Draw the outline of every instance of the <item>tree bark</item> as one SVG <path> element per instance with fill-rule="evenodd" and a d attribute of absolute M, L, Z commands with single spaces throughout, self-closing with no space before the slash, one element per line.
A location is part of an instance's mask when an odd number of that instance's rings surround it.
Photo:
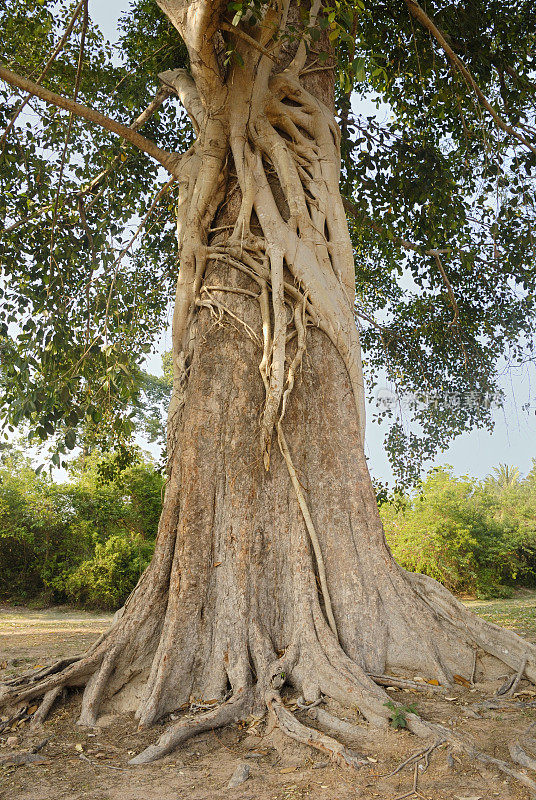
<path fill-rule="evenodd" d="M 132 760 L 138 764 L 162 756 L 193 734 L 268 707 L 291 736 L 308 738 L 303 725 L 290 724 L 277 692 L 287 682 L 309 703 L 324 695 L 353 706 L 377 726 L 389 724 L 388 696 L 370 675 L 418 673 L 448 686 L 455 674 L 472 677 L 476 649 L 482 674 L 503 663 L 536 679 L 536 648 L 513 634 L 476 618 L 434 580 L 405 572 L 394 562 L 385 540 L 363 451 L 364 409 L 359 335 L 354 316 L 354 274 L 353 255 L 338 187 L 340 161 L 338 129 L 333 114 L 333 74 L 315 69 L 316 57 L 295 41 L 272 36 L 300 18 L 293 2 L 269 8 L 263 24 L 233 37 L 238 59 L 228 67 L 222 65 L 225 4 L 163 0 L 159 3 L 189 47 L 192 75 L 180 70 L 161 76 L 180 95 L 199 137 L 181 162 L 178 232 L 180 264 L 173 332 L 174 388 L 168 423 L 169 476 L 154 558 L 108 633 L 80 660 L 52 667 L 3 687 L 5 704 L 46 695 L 63 685 L 85 685 L 80 722 L 94 725 L 102 706 L 135 711 L 141 725 L 151 724 L 169 712 L 193 703 L 207 706 L 207 714 L 172 727 L 157 743 Z M 433 728 L 410 714 L 409 727 L 427 735 Z M 330 750 L 329 737 L 309 736 L 311 745 Z M 332 746 L 332 757 L 350 764 L 352 757 Z"/>

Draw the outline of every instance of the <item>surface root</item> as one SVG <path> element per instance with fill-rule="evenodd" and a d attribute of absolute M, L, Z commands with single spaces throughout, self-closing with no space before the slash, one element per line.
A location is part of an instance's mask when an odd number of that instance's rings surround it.
<path fill-rule="evenodd" d="M 150 763 L 165 756 L 191 737 L 209 730 L 213 730 L 236 721 L 246 716 L 252 705 L 253 693 L 247 690 L 242 690 L 236 692 L 229 700 L 210 711 L 192 718 L 182 720 L 168 729 L 160 738 L 156 744 L 150 746 L 129 761 L 129 765 L 140 765 Z"/>
<path fill-rule="evenodd" d="M 284 706 L 279 693 L 269 691 L 266 695 L 266 703 L 268 708 L 274 715 L 281 730 L 291 738 L 299 742 L 310 746 L 328 755 L 333 762 L 339 765 L 355 769 L 368 764 L 366 757 L 357 754 L 330 736 L 303 724 Z"/>

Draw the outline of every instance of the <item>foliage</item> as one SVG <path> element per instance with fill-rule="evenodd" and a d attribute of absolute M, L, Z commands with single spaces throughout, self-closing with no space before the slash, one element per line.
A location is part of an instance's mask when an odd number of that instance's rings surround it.
<path fill-rule="evenodd" d="M 496 483 L 499 488 L 504 488 L 512 486 L 518 482 L 520 474 L 518 468 L 504 464 L 499 464 L 499 466 L 493 468 L 494 476 L 489 476 L 488 480 L 492 483 Z"/>
<path fill-rule="evenodd" d="M 535 469 L 522 481 L 502 487 L 487 480 L 480 483 L 466 476 L 457 479 L 448 468 L 438 468 L 431 471 L 421 485 L 419 492 L 410 497 L 397 496 L 379 506 L 387 538 L 396 560 L 406 569 L 430 575 L 453 591 L 474 593 L 478 596 L 507 596 L 514 581 L 524 584 L 533 584 L 536 577 L 536 490 Z"/>
<path fill-rule="evenodd" d="M 333 64 L 336 75 L 336 106 L 342 130 L 342 190 L 346 200 L 355 254 L 358 306 L 369 386 L 389 378 L 412 403 L 409 427 L 393 409 L 378 409 L 377 418 L 390 421 L 386 444 L 400 487 L 417 481 L 421 463 L 472 426 L 492 426 L 491 399 L 501 400 L 496 364 L 506 352 L 511 363 L 534 355 L 536 276 L 534 269 L 534 151 L 495 123 L 466 79 L 409 11 L 416 5 L 395 0 L 325 0 L 316 25 L 305 32 L 312 56 L 321 35 L 330 39 L 333 57 L 318 53 L 321 70 Z M 1 301 L 0 313 L 1 413 L 12 426 L 26 420 L 39 438 L 54 437 L 56 464 L 89 425 L 105 440 L 127 441 L 136 423 L 135 408 L 144 391 L 141 361 L 166 322 L 176 271 L 172 222 L 176 185 L 158 200 L 127 255 L 136 221 L 149 211 L 163 178 L 149 159 L 107 133 L 74 119 L 66 148 L 67 115 L 33 99 L 0 147 Z M 501 119 L 534 146 L 536 8 L 531 0 L 479 0 L 473 3 L 429 1 L 426 12 L 465 64 Z M 188 65 L 186 51 L 176 32 L 152 0 L 133 0 L 122 20 L 120 42 L 114 50 L 91 23 L 87 29 L 78 99 L 128 124 L 154 97 L 159 71 Z M 75 3 L 64 0 L 5 0 L 0 11 L 0 62 L 26 76 L 36 76 L 57 42 Z M 148 122 L 142 132 L 167 150 L 184 152 L 193 132 L 175 100 L 169 101 Z M 82 17 L 42 83 L 72 97 L 82 34 Z M 252 32 L 261 0 L 238 0 L 227 5 L 228 23 Z M 0 89 L 0 127 L 5 127 L 20 98 L 9 87 Z M 374 97 L 382 113 L 360 114 L 360 104 Z M 291 25 L 285 34 L 292 42 L 301 32 Z M 59 176 L 64 148 L 66 156 L 61 182 Z M 232 52 L 224 34 L 227 57 Z"/>
<path fill-rule="evenodd" d="M 81 457 L 72 469 L 71 480 L 59 485 L 44 474 L 37 475 L 17 449 L 11 448 L 0 465 L 0 562 L 3 566 L 0 575 L 0 598 L 25 599 L 40 596 L 51 602 L 73 602 L 114 609 L 121 605 L 136 583 L 152 554 L 161 507 L 163 479 L 151 464 L 138 457 L 137 462 L 119 472 L 112 470 L 108 481 L 103 480 L 104 467 L 114 456 L 100 457 L 96 453 L 85 459 Z"/>
<path fill-rule="evenodd" d="M 391 700 L 383 704 L 390 710 L 390 725 L 395 729 L 402 729 L 407 728 L 407 714 L 415 714 L 419 713 L 415 704 L 403 705 L 395 705 Z"/>
<path fill-rule="evenodd" d="M 163 183 L 158 167 L 116 137 L 75 119 L 67 142 L 68 116 L 32 100 L 19 118 L 15 131 L 0 142 L 0 221 L 2 228 L 0 307 L 0 338 L 3 392 L 0 397 L 0 412 L 13 426 L 26 421 L 41 441 L 54 436 L 54 464 L 93 428 L 103 440 L 128 440 L 136 423 L 136 409 L 152 389 L 140 365 L 166 321 L 175 265 L 172 212 L 176 188 L 164 195 L 135 240 L 134 252 L 125 253 L 138 225 Z M 158 86 L 157 73 L 184 62 L 186 51 L 155 4 L 146 0 L 137 4 L 135 29 L 124 23 L 119 56 L 90 22 L 85 38 L 79 100 L 127 124 L 150 102 Z M 59 39 L 76 4 L 53 0 L 14 2 L 9 0 L 0 8 L 1 60 L 8 67 L 35 78 Z M 169 104 L 153 115 L 142 131 L 170 149 L 184 149 L 191 135 L 178 105 Z M 82 18 L 43 81 L 50 89 L 71 96 L 82 33 Z M 0 88 L 0 128 L 5 128 L 19 102 L 10 89 Z"/>
<path fill-rule="evenodd" d="M 94 555 L 80 564 L 65 580 L 65 592 L 68 598 L 78 604 L 114 610 L 122 605 L 138 581 L 153 555 L 154 543 L 144 539 L 138 534 L 124 535 L 114 534 L 102 543 L 96 542 Z"/>

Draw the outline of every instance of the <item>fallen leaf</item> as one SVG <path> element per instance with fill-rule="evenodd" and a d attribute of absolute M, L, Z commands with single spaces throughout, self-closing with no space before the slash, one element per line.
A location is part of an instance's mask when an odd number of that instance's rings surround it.
<path fill-rule="evenodd" d="M 425 682 L 430 685 L 439 686 L 440 684 L 438 680 L 436 679 L 428 679 L 430 680 L 426 680 Z"/>
<path fill-rule="evenodd" d="M 75 749 L 79 752 L 83 752 L 83 748 L 82 744 L 78 743 L 75 745 Z"/>
<path fill-rule="evenodd" d="M 285 767 L 287 768 L 282 768 L 280 771 L 281 774 L 288 774 L 293 772 L 296 771 L 297 767 Z"/>
<path fill-rule="evenodd" d="M 32 668 L 36 669 L 40 669 L 44 668 L 44 665 L 38 664 L 37 664 Z"/>
<path fill-rule="evenodd" d="M 29 707 L 27 712 L 30 716 L 31 715 L 38 709 L 38 705 L 33 705 Z"/>
<path fill-rule="evenodd" d="M 456 701 L 457 699 L 457 697 L 445 697 L 444 699 L 448 701 Z"/>
<path fill-rule="evenodd" d="M 457 684 L 462 685 L 467 688 L 470 688 L 471 684 L 469 680 L 468 680 L 462 676 L 454 673 L 453 678 L 454 680 Z"/>
<path fill-rule="evenodd" d="M 215 567 L 219 566 L 223 563 L 220 561 L 218 562 L 216 562 L 212 565 Z"/>
<path fill-rule="evenodd" d="M 367 757 L 368 762 L 377 763 L 378 759 L 371 757 Z"/>

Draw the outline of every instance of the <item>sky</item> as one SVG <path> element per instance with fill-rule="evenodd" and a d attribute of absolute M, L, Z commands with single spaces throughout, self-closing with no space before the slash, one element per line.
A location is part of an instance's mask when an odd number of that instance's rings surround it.
<path fill-rule="evenodd" d="M 447 450 L 436 457 L 433 465 L 451 465 L 457 475 L 467 474 L 483 479 L 499 462 L 518 466 L 522 475 L 526 475 L 532 466 L 532 459 L 536 457 L 536 372 L 533 366 L 527 365 L 520 369 L 503 372 L 502 387 L 507 398 L 503 408 L 494 410 L 495 427 L 492 433 L 476 430 L 458 437 Z M 366 433 L 366 452 L 372 474 L 381 481 L 392 481 L 391 469 L 383 449 L 383 440 L 385 429 L 368 421 Z M 121 13 L 129 8 L 129 0 L 89 0 L 90 15 L 111 42 L 117 39 L 117 21 Z M 149 360 L 148 367 L 153 373 L 160 370 L 160 359 L 158 353 Z M 161 353 L 170 348 L 170 338 L 168 333 L 163 335 L 158 349 Z M 377 396 L 369 396 L 369 421 L 377 400 Z M 372 103 L 366 108 L 359 109 L 366 114 L 374 113 L 375 107 Z M 396 394 L 393 387 L 386 383 L 384 387 L 379 388 Z M 402 400 L 402 414 L 404 420 L 404 404 Z"/>

